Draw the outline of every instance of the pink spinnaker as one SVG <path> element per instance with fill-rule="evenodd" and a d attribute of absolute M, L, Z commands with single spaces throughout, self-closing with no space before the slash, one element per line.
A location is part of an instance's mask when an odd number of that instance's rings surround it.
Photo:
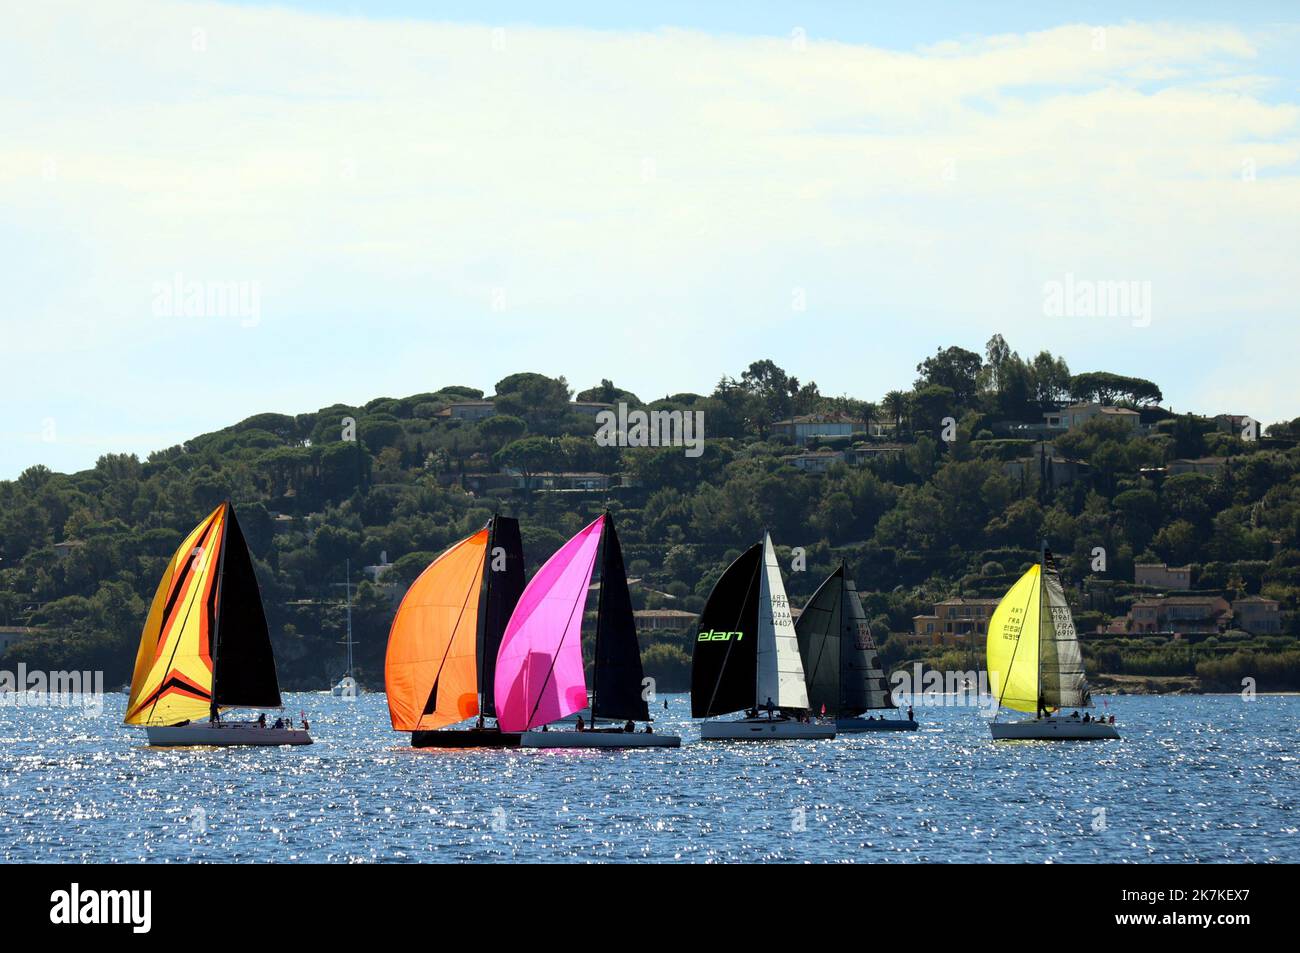
<path fill-rule="evenodd" d="M 562 718 L 586 708 L 588 701 L 581 647 L 581 627 L 587 595 L 604 526 L 603 515 L 578 533 L 556 552 L 527 584 L 508 623 L 498 654 L 495 675 L 495 702 L 499 727 L 505 731 L 525 731 Z"/>

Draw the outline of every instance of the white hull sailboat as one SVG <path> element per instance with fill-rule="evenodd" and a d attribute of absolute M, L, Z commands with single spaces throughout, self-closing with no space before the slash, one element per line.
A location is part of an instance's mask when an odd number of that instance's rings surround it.
<path fill-rule="evenodd" d="M 496 661 L 495 686 L 499 723 L 503 731 L 520 731 L 519 747 L 592 749 L 679 747 L 680 737 L 635 730 L 635 722 L 650 722 L 637 636 L 620 543 L 611 515 L 607 512 L 579 532 L 549 559 L 525 588 L 508 622 Z M 595 624 L 591 690 L 589 694 L 582 654 L 581 629 L 584 609 L 597 565 L 601 576 Z"/>
<path fill-rule="evenodd" d="M 790 609 L 770 535 L 764 532 L 763 540 L 742 553 L 717 580 L 701 614 L 692 659 L 691 701 L 693 717 L 710 719 L 736 712 L 746 713 L 740 720 L 707 720 L 701 726 L 701 740 L 735 740 L 834 739 L 835 726 L 808 720 L 809 703 L 804 670 Z"/>
<path fill-rule="evenodd" d="M 799 650 L 806 678 L 808 699 L 813 710 L 831 718 L 838 733 L 890 732 L 917 730 L 917 723 L 911 718 L 861 717 L 868 712 L 898 711 L 891 695 L 854 581 L 847 576 L 846 568 L 842 563 L 822 584 L 807 603 L 796 625 Z"/>
<path fill-rule="evenodd" d="M 1050 717 L 1004 722 L 991 722 L 990 727 L 993 740 L 1118 740 L 1120 736 L 1115 726 L 1098 720 L 1085 722 L 1081 719 L 1069 717 L 1049 716 Z"/>
<path fill-rule="evenodd" d="M 220 505 L 188 535 L 174 553 L 159 584 L 141 635 L 124 723 L 145 728 L 150 745 L 177 746 L 301 745 L 312 742 L 306 728 L 272 728 L 257 722 L 222 721 L 221 712 L 234 708 L 282 708 L 270 636 L 250 555 L 231 503 Z"/>
<path fill-rule="evenodd" d="M 152 746 L 274 746 L 311 744 L 312 740 L 307 730 L 294 727 L 261 726 L 256 722 L 200 722 L 187 725 L 167 726 L 150 726 L 146 728 L 148 743 Z"/>
<path fill-rule="evenodd" d="M 331 690 L 333 697 L 355 699 L 360 691 L 358 684 L 353 676 L 353 651 L 354 643 L 352 627 L 350 576 L 350 559 L 345 561 L 345 583 L 346 629 L 344 644 L 346 648 L 346 665 L 344 674 Z"/>
<path fill-rule="evenodd" d="M 1040 559 L 1007 592 L 990 618 L 987 636 L 987 671 L 1000 707 L 1034 715 L 1032 719 L 1004 722 L 996 718 L 989 724 L 993 740 L 1118 740 L 1120 736 L 1113 724 L 1079 716 L 1078 711 L 1093 706 L 1074 623 L 1052 555 L 1044 544 Z M 1075 709 L 1069 717 L 1060 715 L 1062 709 Z"/>

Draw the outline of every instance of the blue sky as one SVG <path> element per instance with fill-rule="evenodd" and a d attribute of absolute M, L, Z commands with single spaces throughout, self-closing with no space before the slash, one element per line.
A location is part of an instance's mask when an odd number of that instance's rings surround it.
<path fill-rule="evenodd" d="M 0 99 L 0 229 L 5 399 L 0 479 L 36 463 L 78 470 L 110 450 L 146 453 L 260 411 L 298 412 L 458 383 L 485 388 L 518 369 L 563 375 L 578 389 L 608 377 L 644 396 L 700 390 L 766 356 L 829 393 L 872 398 L 912 382 L 916 362 L 943 344 L 979 349 L 996 330 L 1025 357 L 1047 347 L 1080 371 L 1103 368 L 1156 379 L 1175 410 L 1250 413 L 1267 422 L 1300 415 L 1293 379 L 1300 280 L 1292 262 L 1300 245 L 1300 17 L 1278 2 L 1222 11 L 1209 4 L 814 4 L 548 4 L 544 16 L 523 3 L 190 3 L 130 0 L 90 7 L 57 1 L 23 6 L 0 42 L 7 87 Z M 1048 314 L 1047 287 L 1122 283 L 1150 294 L 1151 313 Z M 217 302 L 214 314 L 185 309 L 187 288 Z"/>

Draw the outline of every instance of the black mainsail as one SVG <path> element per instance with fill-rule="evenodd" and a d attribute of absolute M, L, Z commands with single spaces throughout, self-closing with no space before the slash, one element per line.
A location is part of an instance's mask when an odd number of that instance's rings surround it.
<path fill-rule="evenodd" d="M 591 707 L 593 719 L 600 717 L 623 720 L 649 720 L 648 704 L 643 696 L 643 671 L 632 606 L 620 543 L 611 516 L 606 512 L 601 562 L 594 656 Z"/>
<path fill-rule="evenodd" d="M 221 545 L 219 576 L 211 594 L 213 627 L 213 707 L 250 707 L 273 708 L 282 704 L 269 632 L 260 593 L 247 544 L 231 503 L 225 503 L 224 535 Z"/>
<path fill-rule="evenodd" d="M 764 544 L 760 542 L 747 549 L 723 573 L 713 587 L 699 620 L 692 660 L 691 681 L 692 717 L 704 718 L 752 708 L 756 703 L 756 689 L 759 605 Z"/>
<path fill-rule="evenodd" d="M 476 646 L 480 700 L 480 717 L 495 717 L 495 671 L 497 655 L 507 624 L 525 586 L 524 558 L 518 519 L 494 515 L 490 523 L 484 570 L 485 581 L 481 596 Z"/>

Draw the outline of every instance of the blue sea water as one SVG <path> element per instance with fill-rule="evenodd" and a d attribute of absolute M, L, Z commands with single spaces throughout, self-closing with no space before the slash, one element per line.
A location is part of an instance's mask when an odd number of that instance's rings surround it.
<path fill-rule="evenodd" d="M 306 711 L 317 743 L 298 749 L 150 749 L 139 731 L 120 725 L 125 696 L 113 694 L 98 717 L 75 709 L 0 707 L 0 855 L 5 861 L 188 862 L 562 861 L 1101 862 L 1300 862 L 1300 697 L 1111 697 L 1123 738 L 1119 743 L 992 743 L 984 718 L 971 708 L 918 707 L 919 732 L 841 737 L 835 741 L 764 744 L 701 743 L 685 696 L 668 696 L 669 710 L 657 710 L 657 730 L 681 733 L 682 749 L 615 752 L 414 750 L 390 728 L 383 694 L 366 694 L 354 701 L 318 694 L 288 695 L 288 712 Z"/>

